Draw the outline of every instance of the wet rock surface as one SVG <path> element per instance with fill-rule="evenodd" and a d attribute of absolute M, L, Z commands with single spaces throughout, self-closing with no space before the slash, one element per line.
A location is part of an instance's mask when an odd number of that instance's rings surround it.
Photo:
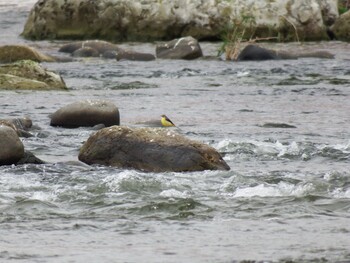
<path fill-rule="evenodd" d="M 119 111 L 118 109 L 112 102 L 103 100 L 85 100 L 81 101 L 75 102 L 61 108 L 51 115 L 51 119 L 50 126 L 59 126 L 69 128 L 75 128 L 84 126 L 91 127 L 99 124 L 103 124 L 107 127 L 113 125 L 119 125 L 120 122 Z"/>
<path fill-rule="evenodd" d="M 198 58 L 203 56 L 203 54 L 200 46 L 197 40 L 192 37 L 188 36 L 190 37 L 184 37 L 179 39 L 175 39 L 169 42 L 157 45 L 156 50 L 156 54 L 157 58 L 168 59 L 185 59 L 189 60 Z"/>
<path fill-rule="evenodd" d="M 37 50 L 31 47 L 23 45 L 6 45 L 4 46 L 0 46 L 0 62 L 3 63 L 8 63 L 15 62 L 21 60 L 30 60 L 38 62 L 52 62 L 56 59 L 52 57 L 44 54 Z"/>
<path fill-rule="evenodd" d="M 1 137 L 0 144 L 0 165 L 6 165 L 13 164 L 17 163 L 20 159 L 24 157 L 24 146 L 20 139 L 19 138 L 17 132 L 12 128 L 8 126 L 0 124 L 0 139 Z"/>
<path fill-rule="evenodd" d="M 19 89 L 34 90 L 65 90 L 67 89 L 66 85 L 61 76 L 53 72 L 48 70 L 43 67 L 38 63 L 30 60 L 22 60 L 17 62 L 0 66 L 0 90 L 3 89 L 15 90 Z"/>
<path fill-rule="evenodd" d="M 121 127 L 114 126 L 102 129 L 94 134 L 85 142 L 80 151 L 79 160 L 88 164 L 97 164 L 113 166 L 124 168 L 131 168 L 151 172 L 164 172 L 169 171 L 180 172 L 191 171 L 214 170 L 229 170 L 230 168 L 215 149 L 205 144 L 188 139 L 178 133 L 162 128 L 148 128 L 134 129 L 126 127 Z"/>

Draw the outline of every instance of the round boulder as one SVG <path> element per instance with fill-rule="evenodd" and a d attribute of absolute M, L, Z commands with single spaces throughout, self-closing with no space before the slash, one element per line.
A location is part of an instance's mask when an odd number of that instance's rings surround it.
<path fill-rule="evenodd" d="M 20 159 L 24 157 L 24 147 L 15 130 L 12 128 L 8 126 L 0 125 L 0 150 L 1 148 L 0 155 L 0 165 L 6 165 L 13 164 L 17 163 Z"/>
<path fill-rule="evenodd" d="M 120 125 L 120 120 L 119 111 L 117 107 L 111 102 L 102 100 L 83 100 L 65 106 L 60 109 L 51 115 L 51 119 L 50 126 L 59 126 L 69 128 L 75 128 L 84 126 L 87 127 L 91 127 L 96 125 L 101 124 L 105 125 L 106 127 L 114 125 Z"/>
<path fill-rule="evenodd" d="M 191 171 L 214 170 L 229 170 L 230 168 L 215 149 L 205 144 L 191 140 L 179 134 L 163 128 L 134 128 L 113 126 L 98 131 L 89 138 L 80 149 L 79 160 L 87 164 L 98 164 L 118 167 L 121 168 L 132 168 L 149 172 L 165 172 L 169 171 L 180 172 Z"/>
<path fill-rule="evenodd" d="M 197 40 L 190 36 L 173 40 L 169 42 L 157 45 L 156 50 L 156 54 L 157 58 L 166 59 L 185 59 L 189 60 L 198 58 L 203 56 L 203 54 L 200 46 Z"/>

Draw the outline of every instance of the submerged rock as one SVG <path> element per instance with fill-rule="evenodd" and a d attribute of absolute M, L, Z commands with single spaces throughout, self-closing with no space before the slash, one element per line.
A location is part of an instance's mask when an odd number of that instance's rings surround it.
<path fill-rule="evenodd" d="M 306 0 L 302 1 L 288 0 L 273 1 L 269 0 L 229 0 L 188 0 L 184 1 L 174 0 L 147 0 L 139 1 L 121 0 L 85 1 L 67 0 L 63 1 L 51 0 L 37 1 L 32 9 L 25 25 L 22 35 L 27 38 L 36 39 L 101 39 L 117 41 L 137 41 L 168 40 L 190 35 L 197 39 L 220 39 L 226 26 L 234 21 L 241 20 L 243 16 L 251 16 L 254 20 L 253 31 L 257 37 L 278 36 L 283 40 L 295 40 L 296 32 L 300 40 L 311 40 L 328 39 L 326 28 L 338 17 L 337 0 Z"/>
<path fill-rule="evenodd" d="M 157 58 L 168 59 L 187 59 L 189 60 L 198 58 L 203 56 L 203 54 L 200 46 L 197 40 L 192 37 L 188 36 L 189 37 L 184 37 L 179 39 L 175 39 L 169 42 L 157 45 L 156 50 L 156 54 Z"/>
<path fill-rule="evenodd" d="M 84 47 L 76 50 L 72 53 L 72 56 L 77 57 L 98 57 L 100 56 L 99 52 L 95 49 L 90 47 Z"/>
<path fill-rule="evenodd" d="M 20 160 L 16 162 L 16 165 L 29 164 L 43 164 L 46 163 L 42 160 L 36 157 L 32 152 L 28 151 L 25 150 L 24 155 Z"/>
<path fill-rule="evenodd" d="M 188 139 L 177 133 L 161 128 L 145 128 L 133 129 L 126 127 L 113 126 L 101 130 L 92 135 L 84 144 L 80 150 L 79 156 L 79 160 L 88 164 L 95 164 L 108 165 L 123 168 L 131 168 L 151 172 L 165 172 L 169 171 L 180 172 L 191 171 L 214 170 L 229 170 L 230 168 L 215 149 L 205 144 Z"/>
<path fill-rule="evenodd" d="M 294 59 L 310 57 L 319 58 L 333 59 L 334 55 L 326 51 L 320 51 L 306 52 L 302 53 L 294 52 L 280 51 L 272 50 L 256 45 L 247 45 L 240 53 L 237 60 L 242 61 L 260 61 L 265 60 L 288 59 Z"/>
<path fill-rule="evenodd" d="M 112 43 L 106 41 L 98 40 L 88 40 L 86 41 L 81 41 L 69 43 L 62 46 L 59 50 L 59 52 L 71 53 L 72 55 L 77 56 L 86 56 L 84 57 L 90 56 L 95 57 L 102 56 L 107 52 L 118 52 L 123 50 L 116 45 Z"/>
<path fill-rule="evenodd" d="M 153 54 L 136 52 L 135 51 L 131 51 L 123 50 L 125 51 L 120 51 L 117 53 L 116 54 L 116 58 L 118 61 L 121 60 L 142 61 L 150 61 L 155 60 L 155 56 Z"/>
<path fill-rule="evenodd" d="M 51 115 L 51 119 L 50 126 L 59 126 L 69 128 L 75 128 L 84 126 L 87 127 L 92 127 L 96 125 L 101 124 L 105 125 L 106 127 L 120 124 L 119 110 L 113 103 L 109 101 L 99 100 L 83 100 L 65 106 L 58 110 L 53 114 Z"/>
<path fill-rule="evenodd" d="M 268 122 L 270 123 L 265 123 L 262 125 L 261 126 L 261 127 L 266 128 L 298 128 L 295 126 L 290 124 L 284 123 L 278 123 Z"/>
<path fill-rule="evenodd" d="M 61 76 L 51 71 L 44 69 L 39 63 L 29 60 L 23 60 L 13 63 L 0 66 L 0 89 L 7 89 L 14 90 L 18 89 L 41 90 L 65 90 L 67 89 L 66 85 Z"/>
<path fill-rule="evenodd" d="M 22 158 L 24 157 L 24 146 L 15 130 L 13 128 L 6 125 L 1 125 L 0 123 L 0 139 L 1 137 L 0 144 L 0 165 L 4 165 L 15 164 Z"/>
<path fill-rule="evenodd" d="M 21 60 L 30 60 L 38 62 L 52 62 L 56 60 L 54 58 L 47 55 L 43 54 L 35 49 L 34 48 L 22 45 L 6 45 L 4 46 L 0 46 L 0 63 L 8 63 L 15 62 Z"/>
<path fill-rule="evenodd" d="M 80 41 L 66 44 L 59 49 L 60 53 L 61 52 L 71 53 L 73 57 L 101 57 L 111 59 L 123 60 L 146 61 L 154 60 L 155 56 L 153 54 L 143 53 L 133 51 L 125 50 L 112 43 L 106 41 L 96 40 L 90 40 L 88 41 Z"/>
<path fill-rule="evenodd" d="M 279 59 L 279 57 L 271 50 L 269 50 L 265 48 L 260 47 L 256 45 L 247 45 L 240 53 L 237 59 L 241 61 L 245 61 L 254 60 L 256 61 L 261 60 L 268 60 Z"/>

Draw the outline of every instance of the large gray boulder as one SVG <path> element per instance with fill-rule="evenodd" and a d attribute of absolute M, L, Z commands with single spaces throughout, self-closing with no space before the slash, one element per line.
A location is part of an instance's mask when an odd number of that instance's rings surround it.
<path fill-rule="evenodd" d="M 160 44 L 157 45 L 156 50 L 156 54 L 157 58 L 170 59 L 187 59 L 189 60 L 198 58 L 203 56 L 203 54 L 200 46 L 197 40 L 190 36 L 186 37 L 185 37 L 178 39 L 176 39 L 166 43 Z"/>
<path fill-rule="evenodd" d="M 72 0 L 39 0 L 32 9 L 25 25 L 22 35 L 27 38 L 36 39 L 101 39 L 117 41 L 135 41 L 168 40 L 190 35 L 199 40 L 204 39 L 220 38 L 226 26 L 234 21 L 242 20 L 242 16 L 250 16 L 254 18 L 254 31 L 258 37 L 279 36 L 284 40 L 295 40 L 296 30 L 300 40 L 310 40 L 327 39 L 326 28 L 338 17 L 337 0 L 305 0 L 301 1 L 289 0 L 272 1 L 268 0 L 229 0 L 141 0 L 102 0 L 94 1 Z"/>
<path fill-rule="evenodd" d="M 50 126 L 59 126 L 69 128 L 75 128 L 84 126 L 89 127 L 96 126 L 94 125 L 102 124 L 107 127 L 114 125 L 119 125 L 120 121 L 119 110 L 112 102 L 103 100 L 85 100 L 81 101 L 75 102 L 61 108 L 51 115 L 51 119 Z"/>
<path fill-rule="evenodd" d="M 172 171 L 177 172 L 211 170 L 229 170 L 230 168 L 215 149 L 205 144 L 188 139 L 177 133 L 164 128 L 142 128 L 134 129 L 126 127 L 117 126 L 113 126 L 98 131 L 89 138 L 80 149 L 79 160 L 88 164 L 98 164 L 118 167 L 121 168 L 131 168 L 151 172 L 163 172 Z"/>
<path fill-rule="evenodd" d="M 6 125 L 0 125 L 0 159 L 0 165 L 6 165 L 13 164 L 17 163 L 20 159 L 24 157 L 25 153 L 23 144 L 19 138 L 18 135 L 14 129 Z"/>

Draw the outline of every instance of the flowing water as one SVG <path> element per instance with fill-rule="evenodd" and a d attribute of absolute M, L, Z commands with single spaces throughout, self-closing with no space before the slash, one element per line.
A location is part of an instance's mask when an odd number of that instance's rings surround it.
<path fill-rule="evenodd" d="M 45 67 L 60 73 L 69 87 L 70 91 L 0 91 L 1 118 L 30 116 L 35 126 L 32 131 L 34 137 L 22 138 L 25 148 L 49 163 L 42 165 L 0 166 L 0 262 L 236 262 L 247 260 L 270 262 L 350 262 L 350 44 L 338 42 L 272 44 L 273 48 L 304 51 L 317 49 L 330 51 L 337 56 L 334 60 L 307 58 L 303 59 L 259 62 L 228 62 L 209 59 L 190 61 L 159 60 L 152 62 L 135 62 L 98 59 L 81 59 L 65 63 L 44 63 Z M 140 127 L 139 122 L 158 118 L 165 113 L 178 125 L 185 136 L 210 144 L 222 153 L 231 170 L 182 173 L 151 173 L 98 166 L 88 166 L 78 162 L 77 157 L 81 144 L 95 131 L 88 128 L 69 129 L 49 127 L 49 115 L 63 106 L 82 99 L 109 99 L 119 107 L 122 125 Z M 18 37 L 34 0 L 22 1 L 8 1 L 0 0 L 0 44 L 27 44 L 50 54 L 64 56 L 57 51 L 62 42 L 31 42 Z M 122 47 L 154 53 L 155 45 L 126 43 Z M 201 43 L 205 55 L 215 55 L 220 43 Z"/>

